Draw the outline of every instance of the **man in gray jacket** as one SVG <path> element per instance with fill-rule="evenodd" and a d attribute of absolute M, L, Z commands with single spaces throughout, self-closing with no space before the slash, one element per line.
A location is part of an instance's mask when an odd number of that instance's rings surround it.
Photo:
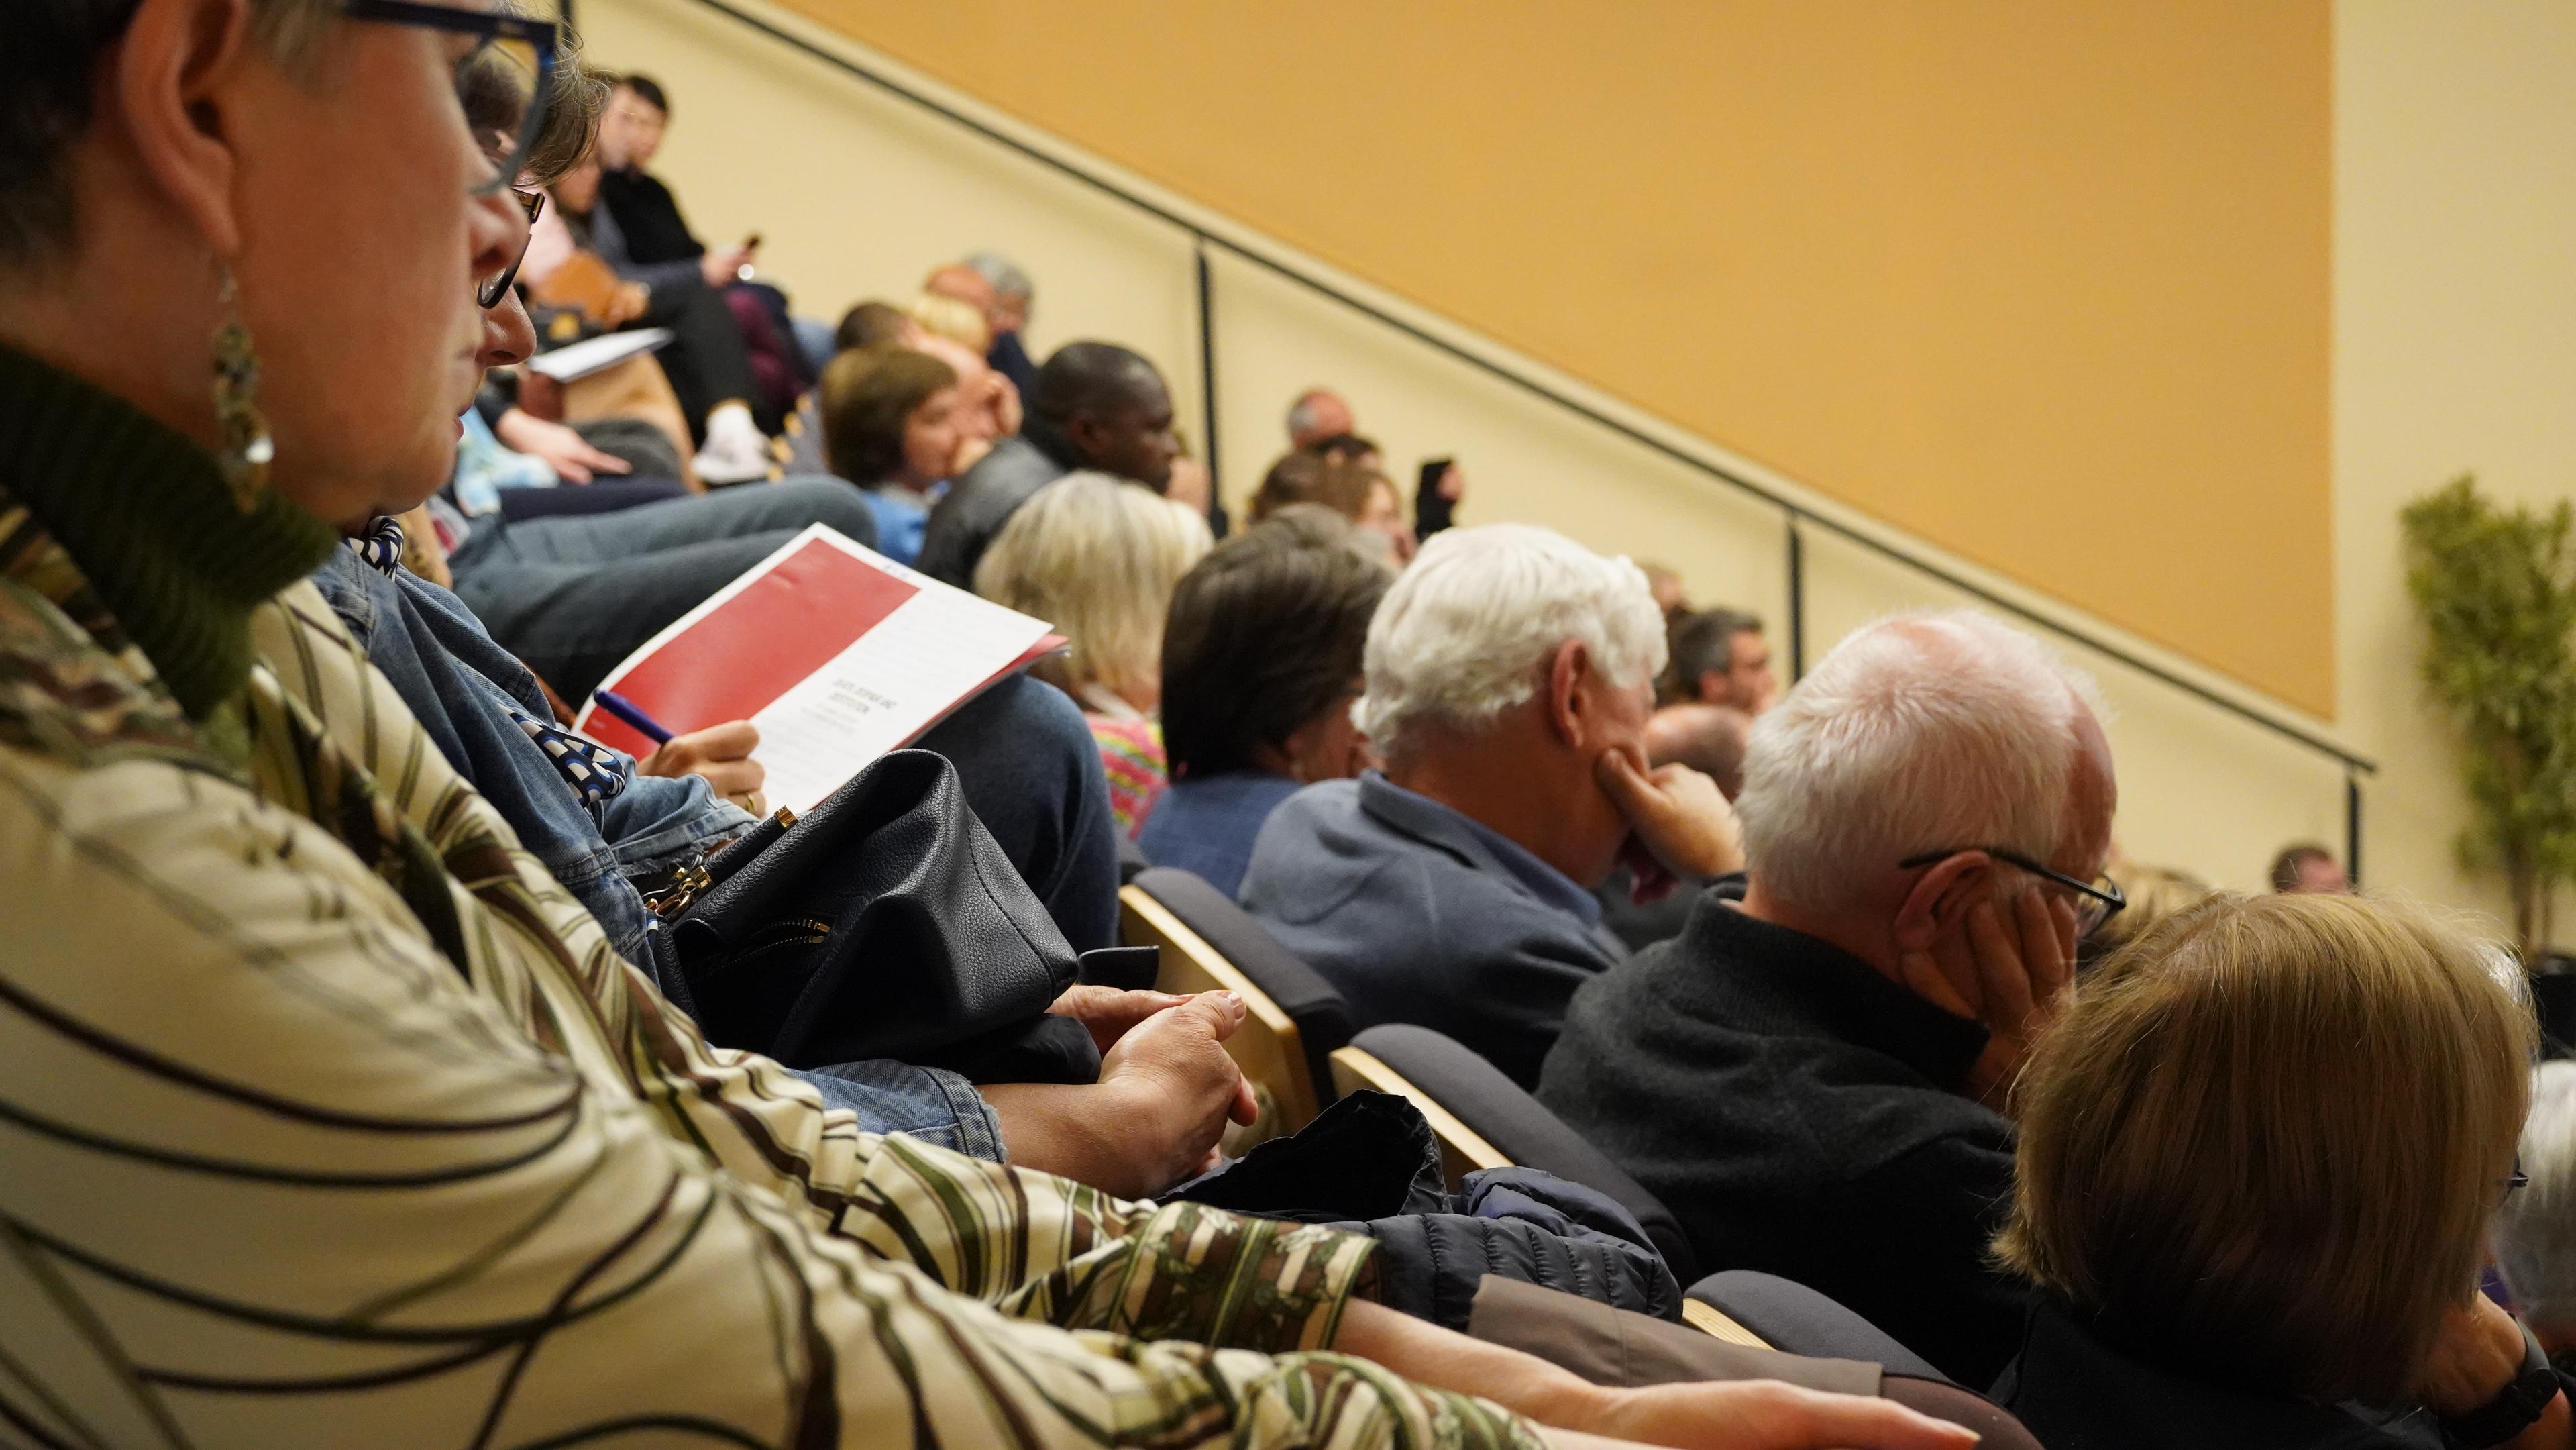
<path fill-rule="evenodd" d="M 1359 718 L 1386 768 L 1302 791 L 1274 811 L 1258 838 L 1242 890 L 1243 905 L 1346 995 L 1362 1025 L 1399 1020 L 1433 1028 L 1464 1042 L 1524 1085 L 1533 1085 L 1574 990 L 1624 954 L 1590 892 L 1623 859 L 1649 890 L 1693 886 L 1741 866 L 1733 815 L 1713 782 L 1683 765 L 1648 769 L 1641 743 L 1665 649 L 1661 617 L 1642 572 L 1625 559 L 1605 559 L 1544 528 L 1494 525 L 1440 533 L 1389 593 L 1370 624 Z"/>

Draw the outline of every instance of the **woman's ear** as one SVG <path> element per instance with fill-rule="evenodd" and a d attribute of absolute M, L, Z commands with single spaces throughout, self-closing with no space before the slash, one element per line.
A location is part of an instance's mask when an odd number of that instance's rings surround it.
<path fill-rule="evenodd" d="M 1965 851 L 1941 859 L 1924 872 L 1909 889 L 1892 924 L 1892 935 L 1900 951 L 1928 952 L 1937 941 L 1959 929 L 1969 910 L 1990 891 L 1992 860 L 1982 851 Z"/>
<path fill-rule="evenodd" d="M 249 0 L 142 0 L 132 23 L 110 56 L 101 89 L 99 124 L 121 133 L 142 173 L 218 259 L 229 259 L 240 251 L 241 231 L 233 200 L 237 170 L 236 90 L 252 57 Z"/>

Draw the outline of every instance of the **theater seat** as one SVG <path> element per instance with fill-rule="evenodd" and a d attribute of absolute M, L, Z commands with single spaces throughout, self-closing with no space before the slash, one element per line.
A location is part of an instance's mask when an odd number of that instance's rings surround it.
<path fill-rule="evenodd" d="M 2040 1450 L 2039 1443 L 2013 1416 L 1975 1391 L 1959 1385 L 1858 1314 L 1814 1290 L 1773 1275 L 1741 1270 L 1721 1272 L 1693 1284 L 1686 1296 L 1693 1306 L 1705 1306 L 1777 1350 L 1806 1356 L 1872 1362 L 1882 1366 L 1881 1395 L 1932 1416 L 1974 1429 L 1981 1435 L 1980 1450 Z M 1686 1320 L 1701 1322 L 1686 1308 Z"/>
<path fill-rule="evenodd" d="M 1243 996 L 1252 1014 L 1228 1046 L 1246 1074 L 1272 1101 L 1273 1132 L 1295 1131 L 1333 1099 L 1330 1054 L 1351 1040 L 1352 1020 L 1345 1000 L 1319 975 L 1283 947 L 1259 924 L 1197 875 L 1167 867 L 1142 871 L 1121 892 L 1123 940 L 1132 945 L 1156 944 L 1164 949 L 1158 986 L 1173 993 L 1231 989 Z"/>
<path fill-rule="evenodd" d="M 1357 1053 L 1336 1056 L 1335 1072 L 1345 1090 L 1357 1084 L 1407 1093 L 1430 1115 L 1435 1106 L 1464 1132 L 1453 1159 L 1471 1168 L 1516 1165 L 1539 1168 L 1607 1195 L 1636 1216 L 1681 1283 L 1692 1282 L 1698 1268 L 1676 1218 L 1650 1192 L 1481 1056 L 1439 1032 L 1409 1024 L 1385 1024 L 1362 1031 L 1352 1043 Z"/>

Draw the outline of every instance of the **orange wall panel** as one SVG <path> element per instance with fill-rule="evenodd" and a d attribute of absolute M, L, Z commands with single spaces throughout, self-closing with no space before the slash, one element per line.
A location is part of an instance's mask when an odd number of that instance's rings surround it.
<path fill-rule="evenodd" d="M 1087 148 L 1856 505 L 2324 715 L 2334 710 L 2329 404 L 2331 15 L 2328 0 L 2012 3 L 2008 0 L 1526 0 L 1468 5 L 1314 0 L 1293 7 L 1210 3 L 789 0 L 797 9 Z"/>

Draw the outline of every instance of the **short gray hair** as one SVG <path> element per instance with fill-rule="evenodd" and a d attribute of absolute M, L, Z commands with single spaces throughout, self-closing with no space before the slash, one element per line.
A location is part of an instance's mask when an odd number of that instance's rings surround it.
<path fill-rule="evenodd" d="M 984 278 L 998 296 L 1032 299 L 1034 294 L 1034 285 L 1026 272 L 1009 259 L 997 253 L 987 251 L 973 254 L 963 264 Z"/>
<path fill-rule="evenodd" d="M 2046 860 L 2063 846 L 2076 750 L 2073 731 L 2078 703 L 2092 703 L 2092 685 L 2035 638 L 1980 612 L 1965 610 L 1896 616 L 1864 627 L 1845 639 L 1756 724 L 1748 745 L 1744 791 L 1736 801 L 1750 873 L 1778 898 L 1818 912 L 1846 908 L 1859 886 L 1914 854 L 1929 850 L 2003 846 Z"/>
<path fill-rule="evenodd" d="M 1568 640 L 1581 642 L 1604 677 L 1620 685 L 1645 685 L 1662 669 L 1666 651 L 1661 615 L 1643 573 L 1626 558 L 1604 558 L 1552 530 L 1516 523 L 1443 530 L 1428 542 L 1371 619 L 1364 656 L 1365 694 L 1355 708 L 1359 725 L 1390 759 L 1406 752 L 1409 732 L 1429 721 L 1472 732 L 1535 694 L 1541 664 Z"/>
<path fill-rule="evenodd" d="M 2576 1062 L 2554 1061 L 2541 1064 L 2532 1075 L 2531 1103 L 2520 1134 L 2521 1169 L 2531 1180 L 2524 1189 L 2507 1195 L 2494 1220 L 2492 1239 L 2497 1265 L 2515 1304 L 2531 1320 L 2576 1321 Z"/>

